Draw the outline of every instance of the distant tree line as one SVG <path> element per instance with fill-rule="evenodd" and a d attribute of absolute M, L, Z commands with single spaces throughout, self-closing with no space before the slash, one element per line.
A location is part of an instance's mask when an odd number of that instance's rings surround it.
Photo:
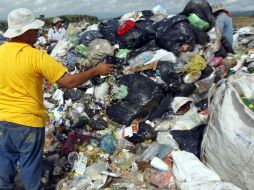
<path fill-rule="evenodd" d="M 58 17 L 62 18 L 64 21 L 64 22 L 68 23 L 73 22 L 85 21 L 92 24 L 93 23 L 97 23 L 99 21 L 97 17 L 96 16 L 82 15 L 63 15 Z M 50 26 L 52 23 L 52 21 L 54 17 L 50 17 L 46 18 L 45 15 L 40 15 L 39 19 L 40 19 L 44 21 L 46 26 Z M 0 31 L 4 31 L 6 30 L 8 26 L 7 27 L 7 22 L 5 21 L 0 21 Z"/>

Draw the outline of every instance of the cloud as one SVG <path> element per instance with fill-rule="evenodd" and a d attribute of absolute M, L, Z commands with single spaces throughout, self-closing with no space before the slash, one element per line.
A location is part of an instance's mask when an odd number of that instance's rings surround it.
<path fill-rule="evenodd" d="M 47 17 L 60 15 L 71 14 L 84 14 L 97 16 L 102 17 L 108 17 L 119 16 L 125 13 L 134 11 L 143 10 L 148 10 L 152 9 L 155 5 L 159 4 L 163 4 L 168 11 L 169 9 L 169 13 L 177 13 L 181 11 L 184 7 L 188 1 L 188 0 L 130 0 L 127 1 L 121 0 L 65 0 L 0 0 L 0 19 L 6 19 L 9 12 L 14 9 L 22 7 L 27 8 L 33 10 L 34 14 L 37 16 L 44 14 Z M 216 2 L 220 2 L 224 4 L 228 8 L 232 11 L 241 10 L 250 10 L 254 5 L 254 0 L 246 0 L 242 1 L 238 0 L 208 0 L 211 4 Z"/>

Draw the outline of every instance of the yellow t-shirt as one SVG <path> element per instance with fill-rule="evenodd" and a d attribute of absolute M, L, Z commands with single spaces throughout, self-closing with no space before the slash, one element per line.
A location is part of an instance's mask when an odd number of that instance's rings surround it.
<path fill-rule="evenodd" d="M 7 42 L 0 46 L 0 121 L 6 121 L 32 127 L 44 127 L 46 118 L 46 110 L 43 104 L 43 79 L 45 78 L 52 84 L 56 82 L 67 70 L 64 66 L 45 53 L 32 47 L 26 43 Z"/>

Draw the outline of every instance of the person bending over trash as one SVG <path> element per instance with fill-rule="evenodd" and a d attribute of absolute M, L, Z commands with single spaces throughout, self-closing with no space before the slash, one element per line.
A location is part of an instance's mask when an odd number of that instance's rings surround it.
<path fill-rule="evenodd" d="M 232 15 L 229 11 L 225 9 L 221 3 L 219 3 L 212 5 L 213 13 L 213 16 L 214 14 L 216 20 L 216 24 L 215 26 L 219 33 L 220 37 L 220 38 L 225 37 L 227 40 L 231 45 L 232 47 L 233 41 L 233 26 Z"/>
<path fill-rule="evenodd" d="M 35 18 L 30 10 L 23 8 L 19 8 L 10 12 L 8 16 L 8 29 L 3 35 L 10 40 L 0 46 L 0 189 L 12 189 L 14 186 L 14 179 L 16 172 L 17 162 L 19 162 L 20 173 L 26 190 L 36 190 L 43 189 L 43 184 L 41 183 L 42 173 L 42 156 L 45 134 L 45 122 L 46 110 L 43 104 L 43 81 L 45 77 L 51 83 L 57 83 L 65 88 L 72 88 L 77 87 L 93 77 L 99 75 L 107 75 L 113 71 L 113 65 L 104 63 L 100 63 L 96 66 L 88 70 L 72 75 L 67 73 L 67 69 L 61 64 L 45 53 L 32 47 L 36 41 L 38 29 L 44 25 L 44 22 Z"/>

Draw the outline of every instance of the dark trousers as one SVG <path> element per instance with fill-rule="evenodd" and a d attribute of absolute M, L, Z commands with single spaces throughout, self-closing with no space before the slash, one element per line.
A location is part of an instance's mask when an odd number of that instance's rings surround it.
<path fill-rule="evenodd" d="M 20 174 L 26 190 L 39 190 L 43 189 L 43 185 L 41 181 L 42 175 L 42 155 L 44 143 L 45 133 L 45 128 L 34 128 L 13 123 L 8 122 L 0 121 L 0 189 L 13 189 L 14 185 L 14 178 L 16 173 L 17 163 L 19 161 Z"/>

